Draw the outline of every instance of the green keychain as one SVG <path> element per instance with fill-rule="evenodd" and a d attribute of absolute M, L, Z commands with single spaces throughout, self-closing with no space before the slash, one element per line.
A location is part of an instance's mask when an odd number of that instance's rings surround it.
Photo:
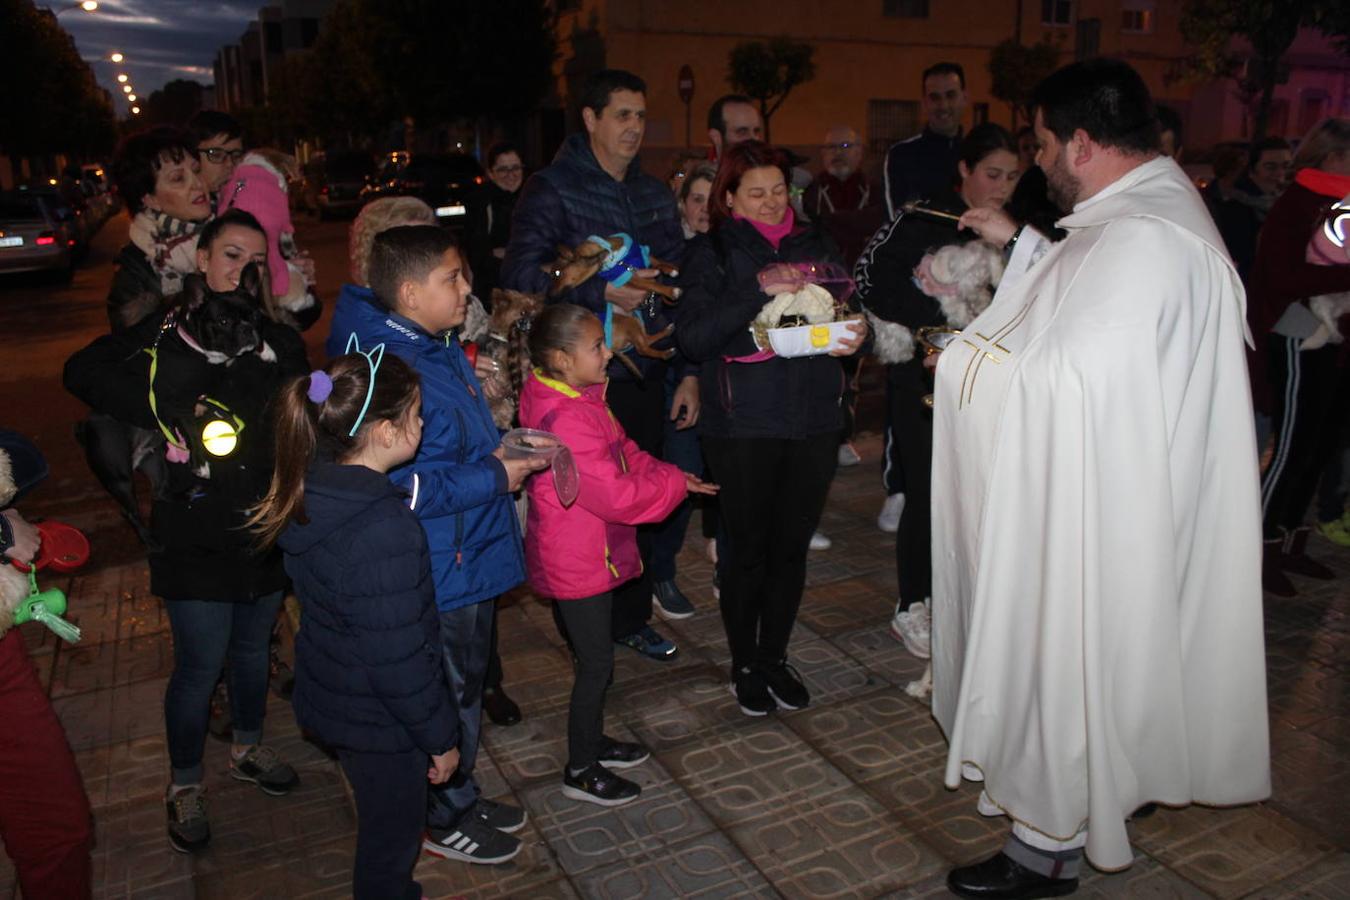
<path fill-rule="evenodd" d="M 60 638 L 70 643 L 77 643 L 82 636 L 79 628 L 63 619 L 62 614 L 67 610 L 67 599 L 60 589 L 39 590 L 36 579 L 36 566 L 29 566 L 30 595 L 15 610 L 13 620 L 15 625 L 21 625 L 31 620 L 43 624 Z"/>

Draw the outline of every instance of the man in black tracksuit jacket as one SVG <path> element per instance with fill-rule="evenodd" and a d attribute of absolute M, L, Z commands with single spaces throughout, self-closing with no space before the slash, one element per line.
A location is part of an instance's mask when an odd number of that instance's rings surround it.
<path fill-rule="evenodd" d="M 501 274 L 503 288 L 535 293 L 548 292 L 552 281 L 541 268 L 556 258 L 558 245 L 574 247 L 593 235 L 606 237 L 623 231 L 650 248 L 652 256 L 677 264 L 683 255 L 683 234 L 674 197 L 663 181 L 644 173 L 637 157 L 645 125 L 645 83 L 635 75 L 618 70 L 602 70 L 588 79 L 581 98 L 586 132 L 569 135 L 551 165 L 530 177 L 515 208 Z M 610 364 L 607 401 L 625 432 L 644 450 L 660 458 L 665 410 L 664 383 L 668 362 L 633 355 L 645 378 L 638 382 L 617 360 Z M 646 574 L 615 591 L 613 602 L 614 638 L 651 657 L 663 659 L 673 657 L 677 649 L 646 625 L 651 614 L 652 584 Z M 626 310 L 641 309 L 648 332 L 655 333 L 668 325 L 674 310 L 636 288 L 611 286 L 598 275 L 553 299 L 586 306 L 604 322 L 607 303 Z M 689 366 L 676 393 L 674 406 L 697 410 L 697 370 Z M 650 558 L 650 532 L 646 526 L 639 531 L 639 546 L 645 569 Z"/>

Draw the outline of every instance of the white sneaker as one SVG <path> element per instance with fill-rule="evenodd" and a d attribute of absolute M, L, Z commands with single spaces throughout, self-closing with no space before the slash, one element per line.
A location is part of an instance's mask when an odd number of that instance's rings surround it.
<path fill-rule="evenodd" d="M 811 537 L 809 544 L 809 549 L 815 551 L 821 551 L 830 549 L 832 545 L 832 540 L 821 532 L 815 531 Z"/>
<path fill-rule="evenodd" d="M 877 527 L 884 532 L 891 533 L 897 533 L 901 517 L 905 504 L 905 494 L 897 493 L 888 496 L 877 518 Z"/>
<path fill-rule="evenodd" d="M 894 637 L 902 642 L 910 653 L 921 659 L 930 659 L 930 632 L 931 626 L 929 600 L 925 602 L 911 605 L 909 609 L 896 612 L 891 623 L 891 632 Z"/>
<path fill-rule="evenodd" d="M 839 446 L 838 451 L 837 462 L 839 467 L 850 467 L 858 465 L 861 461 L 861 457 L 855 448 L 848 441 Z"/>

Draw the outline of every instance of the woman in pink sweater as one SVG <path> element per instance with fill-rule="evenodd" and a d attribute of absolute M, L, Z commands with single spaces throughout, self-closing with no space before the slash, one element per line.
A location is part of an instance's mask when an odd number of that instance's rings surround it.
<path fill-rule="evenodd" d="M 611 807 L 631 802 L 641 794 L 639 786 L 609 771 L 641 764 L 650 754 L 643 745 L 608 739 L 603 732 L 604 697 L 613 668 L 613 639 L 610 622 L 612 591 L 642 573 L 635 526 L 664 520 L 690 492 L 712 494 L 717 488 L 646 453 L 627 437 L 605 402 L 606 367 L 612 355 L 599 320 L 585 308 L 570 304 L 551 305 L 532 324 L 528 346 L 535 369 L 521 390 L 520 419 L 522 426 L 553 433 L 567 446 L 575 463 L 580 486 L 574 503 L 564 506 L 549 478 L 531 478 L 525 545 L 529 582 L 538 595 L 553 600 L 554 617 L 578 661 L 568 718 L 568 760 L 563 775 L 564 796 Z"/>

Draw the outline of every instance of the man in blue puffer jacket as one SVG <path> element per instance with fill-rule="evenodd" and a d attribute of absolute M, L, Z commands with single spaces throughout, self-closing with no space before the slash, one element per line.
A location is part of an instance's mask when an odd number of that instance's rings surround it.
<path fill-rule="evenodd" d="M 432 792 L 425 849 L 440 856 L 475 863 L 501 863 L 517 853 L 520 841 L 510 835 L 525 824 L 524 810 L 480 798 L 473 776 L 480 726 L 483 682 L 488 661 L 494 598 L 524 581 L 523 549 L 512 494 L 541 462 L 501 459 L 498 433 L 471 366 L 450 330 L 463 322 L 468 287 L 453 234 L 434 225 L 392 227 L 376 236 L 369 267 L 374 302 L 357 303 L 349 310 L 361 351 L 369 353 L 378 345 L 406 360 L 420 375 L 423 428 L 421 444 L 413 461 L 391 470 L 388 477 L 408 491 L 410 508 L 418 515 L 428 539 L 445 668 L 458 709 L 460 763 L 447 784 Z"/>
<path fill-rule="evenodd" d="M 551 279 L 542 268 L 556 258 L 558 245 L 574 247 L 591 237 L 626 233 L 660 259 L 678 264 L 683 252 L 683 234 L 674 197 L 664 182 L 643 172 L 638 156 L 645 128 L 645 83 L 637 76 L 622 70 L 601 70 L 588 78 L 580 95 L 585 132 L 569 135 L 551 165 L 530 177 L 516 206 L 501 274 L 503 288 L 542 294 L 551 288 Z M 645 378 L 638 382 L 617 360 L 610 364 L 607 402 L 628 436 L 646 452 L 661 457 L 666 410 L 685 427 L 693 426 L 698 414 L 697 368 L 677 361 L 677 385 L 670 405 L 665 400 L 666 361 L 634 357 Z M 652 612 L 652 583 L 645 573 L 614 594 L 612 623 L 615 640 L 654 659 L 673 659 L 678 649 L 647 624 Z M 556 300 L 586 306 L 604 322 L 609 304 L 619 308 L 613 315 L 640 310 L 648 333 L 660 332 L 669 322 L 670 313 L 659 298 L 632 287 L 616 287 L 598 276 L 559 294 Z M 639 532 L 639 545 L 645 569 L 650 559 L 650 530 Z M 692 606 L 678 617 L 693 614 Z"/>

